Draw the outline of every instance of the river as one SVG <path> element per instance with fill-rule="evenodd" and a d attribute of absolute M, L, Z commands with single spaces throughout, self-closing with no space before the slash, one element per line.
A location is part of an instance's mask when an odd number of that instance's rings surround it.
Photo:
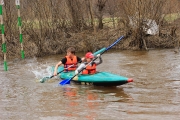
<path fill-rule="evenodd" d="M 64 55 L 53 55 L 45 57 L 20 60 L 8 60 L 8 71 L 4 72 L 2 60 L 0 67 L 0 120 L 171 120 L 179 120 L 180 116 L 180 54 L 178 53 L 174 54 L 173 49 L 153 49 L 149 51 L 120 51 L 110 50 L 102 55 L 103 63 L 97 67 L 98 71 L 105 71 L 121 75 L 129 78 L 133 78 L 134 81 L 117 87 L 108 87 L 88 85 L 77 85 L 73 83 L 65 86 L 59 86 L 60 79 L 56 77 L 44 83 L 39 83 L 38 80 L 44 77 L 51 76 L 51 67 L 55 65 Z M 78 56 L 83 56 L 83 54 L 78 54 Z"/>

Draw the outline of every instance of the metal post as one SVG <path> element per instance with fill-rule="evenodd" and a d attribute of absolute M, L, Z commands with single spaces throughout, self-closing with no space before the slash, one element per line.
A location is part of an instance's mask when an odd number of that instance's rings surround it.
<path fill-rule="evenodd" d="M 18 20 L 19 34 L 20 32 L 19 38 L 21 46 L 21 56 L 23 60 L 25 57 L 23 47 L 23 37 L 21 27 L 22 25 L 20 13 L 20 0 L 15 0 L 16 6 L 18 10 Z"/>

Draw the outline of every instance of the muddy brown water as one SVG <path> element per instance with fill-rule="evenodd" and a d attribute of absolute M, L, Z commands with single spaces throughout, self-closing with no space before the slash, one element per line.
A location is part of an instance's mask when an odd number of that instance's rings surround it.
<path fill-rule="evenodd" d="M 37 80 L 47 76 L 51 76 L 51 66 L 55 65 L 64 55 L 57 55 L 40 58 L 36 58 L 21 60 L 12 60 L 8 61 L 8 71 L 4 73 L 2 61 L 0 67 L 0 120 L 179 120 L 180 118 L 180 53 L 175 54 L 172 49 L 167 49 L 165 50 L 135 51 L 114 51 L 112 50 L 102 55 L 103 63 L 97 67 L 99 71 L 106 71 L 134 79 L 134 82 L 115 87 L 106 87 L 87 85 L 78 85 L 71 83 L 71 85 L 63 86 L 59 86 L 60 79 L 56 77 L 45 83 L 38 83 Z M 77 55 L 82 56 L 82 53 Z"/>

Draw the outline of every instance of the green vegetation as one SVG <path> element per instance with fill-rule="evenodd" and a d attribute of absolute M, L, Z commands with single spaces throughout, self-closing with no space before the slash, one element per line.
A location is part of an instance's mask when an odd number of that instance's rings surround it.
<path fill-rule="evenodd" d="M 178 13 L 173 13 L 165 15 L 165 18 L 164 19 L 168 22 L 172 22 L 177 19 L 180 18 L 180 14 Z"/>

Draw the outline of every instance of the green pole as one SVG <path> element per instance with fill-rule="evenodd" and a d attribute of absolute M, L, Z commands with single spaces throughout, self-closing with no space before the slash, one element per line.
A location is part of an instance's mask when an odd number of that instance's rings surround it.
<path fill-rule="evenodd" d="M 18 10 L 18 20 L 19 34 L 20 32 L 19 37 L 21 48 L 21 56 L 23 60 L 25 57 L 23 47 L 23 38 L 21 26 L 22 26 L 21 18 L 20 13 L 20 0 L 15 0 L 16 6 Z"/>
<path fill-rule="evenodd" d="M 3 13 L 2 9 L 3 11 L 3 6 L 2 6 L 4 3 L 4 1 L 2 0 L 0 2 L 0 15 L 1 23 L 1 27 L 2 41 L 2 51 L 4 54 L 4 70 L 7 71 L 8 69 L 6 58 L 6 50 L 7 52 L 6 47 L 6 42 L 4 36 L 4 30 L 3 17 Z"/>

